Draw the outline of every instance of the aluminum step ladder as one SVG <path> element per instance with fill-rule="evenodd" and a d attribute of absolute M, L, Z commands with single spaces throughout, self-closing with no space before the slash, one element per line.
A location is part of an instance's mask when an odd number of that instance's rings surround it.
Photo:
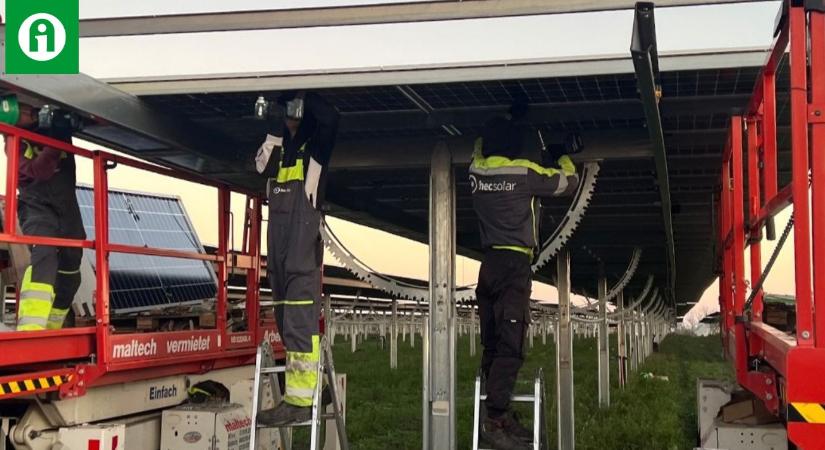
<path fill-rule="evenodd" d="M 532 403 L 533 407 L 533 439 L 531 445 L 533 450 L 549 450 L 548 444 L 544 406 L 545 402 L 543 369 L 539 368 L 536 373 L 532 395 L 513 395 L 510 402 L 517 403 Z M 487 450 L 483 447 L 479 447 L 480 443 L 480 437 L 481 423 L 486 415 L 483 403 L 487 398 L 487 394 L 482 394 L 483 390 L 483 382 L 482 375 L 479 373 L 476 378 L 474 392 L 474 418 L 473 443 L 472 450 Z"/>
<path fill-rule="evenodd" d="M 310 450 L 321 450 L 321 436 L 322 422 L 330 418 L 335 418 L 338 440 L 338 449 L 343 450 L 349 450 L 342 409 L 339 401 L 331 348 L 326 338 L 322 335 L 320 345 L 321 350 L 318 371 L 318 382 L 313 396 L 311 420 L 283 427 L 257 426 L 257 416 L 262 407 L 265 385 L 263 377 L 267 377 L 272 396 L 277 401 L 282 398 L 276 374 L 285 372 L 285 366 L 277 366 L 271 346 L 268 342 L 262 343 L 258 348 L 256 358 L 256 369 L 252 394 L 252 423 L 253 431 L 250 435 L 250 450 L 257 450 L 257 445 L 259 441 L 259 431 L 267 429 L 279 429 L 281 440 L 281 450 L 288 450 L 292 449 L 291 429 L 295 427 L 310 427 Z M 331 398 L 332 413 L 323 412 L 322 395 L 325 378 Z"/>

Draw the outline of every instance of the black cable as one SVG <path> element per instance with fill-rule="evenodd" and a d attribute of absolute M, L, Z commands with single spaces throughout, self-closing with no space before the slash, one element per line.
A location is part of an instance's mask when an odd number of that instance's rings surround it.
<path fill-rule="evenodd" d="M 778 242 L 776 247 L 758 281 L 752 288 L 752 291 L 749 297 L 745 303 L 745 308 L 749 308 L 754 299 L 761 290 L 765 281 L 777 259 L 782 248 L 785 242 L 789 236 L 794 224 L 794 215 L 792 214 Z"/>

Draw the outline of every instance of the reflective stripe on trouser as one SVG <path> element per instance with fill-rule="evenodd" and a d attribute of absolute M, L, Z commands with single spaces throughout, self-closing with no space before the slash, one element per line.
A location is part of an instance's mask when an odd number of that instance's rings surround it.
<path fill-rule="evenodd" d="M 46 329 L 54 298 L 54 289 L 52 285 L 46 283 L 32 282 L 32 268 L 30 265 L 26 270 L 20 286 L 20 298 L 18 310 L 18 318 L 17 331 L 33 331 Z"/>
<path fill-rule="evenodd" d="M 287 351 L 286 374 L 286 390 L 284 399 L 287 403 L 298 406 L 311 406 L 318 380 L 318 366 L 320 358 L 319 341 L 319 336 L 315 334 L 312 338 L 312 352 L 297 352 Z"/>
<path fill-rule="evenodd" d="M 53 327 L 48 325 L 51 308 L 68 311 L 80 284 L 80 266 L 83 252 L 82 248 L 57 247 L 42 245 L 34 245 L 31 249 L 31 261 L 30 272 L 20 284 L 21 296 L 21 304 L 19 310 L 19 330 L 40 330 Z M 22 230 L 26 235 L 75 239 L 85 239 L 85 233 L 74 189 L 58 189 L 72 180 L 53 179 L 47 183 L 37 183 L 21 188 L 18 210 Z M 25 280 L 42 293 L 47 286 L 50 295 L 49 309 L 45 309 L 45 303 L 40 304 L 42 311 L 38 310 L 38 317 L 33 322 L 28 314 L 29 307 L 24 303 Z"/>
<path fill-rule="evenodd" d="M 48 317 L 48 320 L 46 326 L 47 329 L 60 329 L 62 328 L 69 310 L 68 308 L 62 309 L 56 307 L 52 307 Z"/>

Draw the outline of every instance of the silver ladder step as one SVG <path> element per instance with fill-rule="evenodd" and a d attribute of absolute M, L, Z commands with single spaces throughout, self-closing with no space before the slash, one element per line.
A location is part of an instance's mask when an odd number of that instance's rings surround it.
<path fill-rule="evenodd" d="M 313 395 L 312 410 L 312 418 L 308 421 L 277 427 L 257 425 L 257 416 L 261 409 L 264 396 L 263 391 L 264 387 L 263 378 L 267 376 L 272 396 L 276 403 L 282 398 L 278 381 L 274 375 L 280 373 L 285 373 L 285 366 L 276 366 L 273 352 L 269 342 L 264 342 L 258 347 L 256 358 L 255 378 L 253 384 L 252 415 L 251 419 L 254 427 L 253 431 L 250 435 L 250 443 L 249 450 L 257 450 L 257 444 L 259 440 L 258 431 L 268 429 L 279 429 L 282 448 L 286 450 L 291 450 L 292 446 L 290 429 L 297 427 L 310 427 L 310 450 L 320 450 L 322 422 L 335 418 L 339 449 L 344 450 L 349 450 L 341 405 L 338 401 L 337 384 L 332 355 L 332 351 L 326 338 L 322 336 L 320 344 L 321 349 L 316 388 Z M 324 379 L 326 379 L 331 399 L 332 413 L 322 412 L 323 384 Z"/>
<path fill-rule="evenodd" d="M 511 402 L 522 403 L 533 403 L 536 396 L 530 395 L 513 395 L 511 398 Z M 485 401 L 487 398 L 487 394 L 480 395 L 480 400 Z"/>
<path fill-rule="evenodd" d="M 531 444 L 533 450 L 549 450 L 547 438 L 546 424 L 544 410 L 545 397 L 544 396 L 544 380 L 543 371 L 540 367 L 536 373 L 534 384 L 534 391 L 532 395 L 513 395 L 510 401 L 518 403 L 533 403 L 533 440 Z M 472 450 L 492 450 L 479 447 L 480 440 L 481 422 L 486 414 L 482 412 L 483 402 L 487 398 L 487 394 L 482 394 L 482 377 L 480 373 L 476 377 L 474 392 L 474 414 L 473 443 Z"/>

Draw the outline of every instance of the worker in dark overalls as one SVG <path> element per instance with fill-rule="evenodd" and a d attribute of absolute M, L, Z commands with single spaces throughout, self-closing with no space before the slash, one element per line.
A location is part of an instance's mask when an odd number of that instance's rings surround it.
<path fill-rule="evenodd" d="M 30 236 L 50 237 L 82 240 L 86 237 L 75 192 L 76 182 L 76 169 L 74 155 L 54 148 L 37 144 L 24 139 L 20 141 L 19 152 L 18 216 L 23 234 Z M 25 271 L 19 285 L 18 331 L 32 331 L 62 328 L 81 281 L 80 270 L 83 249 L 77 248 L 32 245 L 31 250 L 31 262 Z M 53 113 L 47 121 L 48 125 L 42 124 L 37 110 L 30 106 L 19 102 L 15 96 L 8 96 L 0 99 L 0 121 L 32 131 L 71 144 L 72 126 L 65 120 L 52 121 Z M 6 151 L 8 155 L 10 141 L 6 139 Z"/>
<path fill-rule="evenodd" d="M 530 319 L 531 265 L 539 244 L 540 197 L 573 195 L 579 182 L 572 160 L 555 145 L 543 150 L 542 165 L 522 158 L 523 148 L 522 131 L 516 122 L 526 111 L 526 105 L 515 104 L 506 116 L 494 118 L 486 124 L 481 137 L 477 139 L 469 172 L 474 208 L 479 218 L 481 239 L 484 255 L 478 279 L 477 293 L 483 348 L 482 371 L 486 379 L 486 417 L 482 425 L 481 437 L 495 449 L 528 449 L 533 433 L 522 426 L 510 408 L 510 400 L 516 380 L 524 359 L 524 342 Z"/>
<path fill-rule="evenodd" d="M 260 412 L 257 423 L 269 426 L 280 426 L 310 420 L 313 396 L 318 380 L 317 372 L 320 357 L 319 325 L 321 286 L 322 246 L 320 228 L 325 174 L 336 138 L 338 119 L 337 111 L 315 93 L 299 93 L 281 99 L 285 107 L 285 118 L 275 121 L 257 153 L 256 166 L 258 172 L 268 177 L 267 192 L 269 207 L 267 264 L 278 328 L 286 350 L 285 394 L 283 402 L 275 408 Z"/>

